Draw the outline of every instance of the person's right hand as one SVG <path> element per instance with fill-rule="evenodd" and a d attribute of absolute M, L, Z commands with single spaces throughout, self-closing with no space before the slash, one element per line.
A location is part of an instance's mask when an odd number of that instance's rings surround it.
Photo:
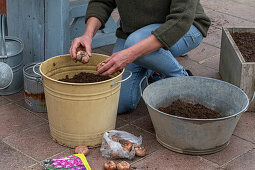
<path fill-rule="evenodd" d="M 77 57 L 77 52 L 81 50 L 86 51 L 89 56 L 91 56 L 91 50 L 92 38 L 88 36 L 84 35 L 83 36 L 75 38 L 72 42 L 69 52 L 72 59 L 73 60 L 76 62 L 77 61 L 79 61 L 83 63 L 86 63 L 86 61 L 81 57 L 78 55 Z"/>

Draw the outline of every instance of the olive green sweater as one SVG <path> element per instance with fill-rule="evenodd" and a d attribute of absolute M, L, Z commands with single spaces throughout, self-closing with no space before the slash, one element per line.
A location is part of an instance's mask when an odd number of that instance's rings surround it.
<path fill-rule="evenodd" d="M 126 39 L 128 36 L 130 34 L 138 29 L 150 24 L 162 23 L 162 25 L 158 28 L 152 32 L 163 45 L 165 49 L 169 49 L 173 45 L 188 31 L 193 23 L 200 31 L 205 38 L 207 32 L 210 25 L 210 19 L 206 16 L 202 7 L 199 0 L 90 0 L 87 10 L 86 15 L 86 20 L 91 17 L 95 17 L 99 19 L 102 25 L 100 29 L 104 28 L 105 24 L 110 16 L 112 11 L 117 7 L 119 12 L 121 21 L 119 27 L 116 32 L 116 37 Z"/>

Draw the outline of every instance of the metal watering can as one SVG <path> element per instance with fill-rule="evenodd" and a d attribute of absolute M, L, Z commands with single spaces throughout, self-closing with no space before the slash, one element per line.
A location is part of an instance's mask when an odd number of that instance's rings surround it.
<path fill-rule="evenodd" d="M 4 16 L 5 15 L 1 15 L 1 18 L 0 23 L 1 21 L 0 30 L 0 64 L 0 89 L 4 89 L 8 87 L 11 83 L 13 79 L 13 73 L 11 67 L 7 64 L 5 62 L 7 58 L 7 54 L 5 40 L 5 33 L 6 35 L 5 28 L 6 30 L 5 25 L 6 20 Z"/>
<path fill-rule="evenodd" d="M 1 14 L 0 23 L 0 95 L 6 95 L 15 93 L 19 91 L 23 88 L 23 76 L 22 72 L 23 64 L 23 42 L 19 39 L 14 37 L 6 36 L 8 34 L 7 31 L 7 21 L 6 16 L 5 14 Z"/>

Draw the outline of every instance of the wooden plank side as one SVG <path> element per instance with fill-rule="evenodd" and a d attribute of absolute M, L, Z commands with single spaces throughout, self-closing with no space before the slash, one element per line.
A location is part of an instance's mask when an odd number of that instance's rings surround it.
<path fill-rule="evenodd" d="M 70 40 L 69 21 L 70 21 L 69 16 L 69 8 L 70 2 L 66 0 L 45 0 L 45 59 L 46 59 L 59 55 L 68 53 L 70 46 Z"/>
<path fill-rule="evenodd" d="M 250 99 L 255 90 L 255 63 L 243 63 L 242 71 L 241 76 L 241 81 L 240 88 L 247 94 Z"/>
<path fill-rule="evenodd" d="M 227 81 L 239 87 L 246 93 L 249 98 L 250 100 L 255 90 L 255 62 L 245 62 L 244 58 L 243 58 L 242 54 L 235 43 L 229 32 L 255 32 L 255 28 L 224 28 L 222 36 L 221 58 L 220 61 L 220 74 L 224 76 L 222 76 L 223 80 Z M 255 100 L 251 105 L 249 109 L 249 111 L 254 111 L 255 107 Z M 236 79 L 237 76 L 238 78 L 239 83 L 233 83 Z M 227 58 L 228 60 L 225 59 Z"/>
<path fill-rule="evenodd" d="M 228 30 L 224 28 L 222 31 L 221 47 L 220 56 L 220 61 L 219 72 L 223 80 L 233 84 L 239 87 L 240 87 L 241 75 L 242 63 L 236 52 L 230 39 L 229 38 L 230 35 L 229 34 Z"/>
<path fill-rule="evenodd" d="M 110 16 L 110 17 L 107 22 L 106 21 L 105 28 L 101 31 L 104 33 L 111 33 L 115 32 L 117 28 L 117 24 L 114 20 L 112 16 Z"/>
<path fill-rule="evenodd" d="M 71 24 L 69 25 L 70 31 L 70 44 L 73 39 L 82 35 L 83 35 L 86 26 L 85 21 L 85 16 L 88 4 L 88 0 L 82 0 L 78 1 L 74 1 L 70 3 L 70 16 L 69 16 L 72 20 Z M 107 22 L 105 27 L 103 30 L 99 30 L 94 37 L 92 43 L 92 48 L 94 48 L 115 43 L 117 38 L 116 39 L 115 32 L 117 28 L 117 24 L 114 20 L 112 16 L 111 15 Z"/>
<path fill-rule="evenodd" d="M 0 0 L 0 14 L 6 14 L 6 0 Z"/>
<path fill-rule="evenodd" d="M 7 13 L 8 31 L 10 36 L 18 37 L 23 41 L 24 45 L 24 63 L 26 64 L 32 62 L 38 62 L 44 60 L 44 0 L 7 0 Z"/>
<path fill-rule="evenodd" d="M 86 13 L 87 8 L 89 0 L 80 0 L 78 1 L 71 1 L 70 4 L 70 16 L 71 18 L 84 17 Z"/>

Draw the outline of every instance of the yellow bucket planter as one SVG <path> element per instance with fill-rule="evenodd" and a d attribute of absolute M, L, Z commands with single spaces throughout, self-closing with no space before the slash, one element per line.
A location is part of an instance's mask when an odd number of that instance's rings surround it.
<path fill-rule="evenodd" d="M 68 74 L 70 78 L 81 72 L 96 73 L 96 65 L 107 58 L 109 56 L 93 53 L 88 64 L 83 64 L 79 62 L 76 63 L 71 60 L 70 55 L 62 55 L 51 58 L 43 62 L 40 67 L 40 71 L 43 79 L 44 89 L 48 114 L 49 123 L 51 135 L 55 141 L 62 145 L 74 148 L 79 145 L 85 145 L 89 147 L 96 147 L 100 145 L 102 141 L 103 134 L 107 131 L 115 128 L 117 112 L 122 75 L 124 71 L 118 72 L 111 76 L 112 78 L 108 80 L 94 83 L 70 83 L 58 81 L 59 79 L 64 78 Z"/>

